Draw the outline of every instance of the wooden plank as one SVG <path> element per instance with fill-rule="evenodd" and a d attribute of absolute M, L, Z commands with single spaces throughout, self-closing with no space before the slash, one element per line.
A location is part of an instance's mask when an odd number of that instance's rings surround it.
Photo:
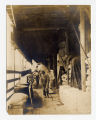
<path fill-rule="evenodd" d="M 82 47 L 80 45 L 80 49 L 81 61 L 81 77 L 82 85 L 82 89 L 85 93 L 86 89 L 86 76 L 85 63 L 85 52 L 84 54 L 85 48 L 85 24 L 84 13 L 83 9 L 80 9 L 80 39 Z M 83 46 L 83 50 L 82 48 Z"/>
<path fill-rule="evenodd" d="M 41 31 L 54 30 L 58 30 L 62 29 L 66 30 L 67 29 L 63 27 L 57 28 L 59 27 L 50 27 L 48 28 L 26 28 L 22 30 L 25 31 Z"/>

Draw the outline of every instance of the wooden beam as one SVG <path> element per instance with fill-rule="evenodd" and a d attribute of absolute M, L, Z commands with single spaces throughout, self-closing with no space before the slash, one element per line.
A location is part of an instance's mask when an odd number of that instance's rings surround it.
<path fill-rule="evenodd" d="M 11 4 L 11 9 L 13 22 L 16 28 L 16 22 L 15 21 L 13 9 L 12 5 Z"/>
<path fill-rule="evenodd" d="M 27 32 L 28 30 L 28 32 L 31 31 L 43 31 L 54 30 L 58 30 L 56 31 L 63 29 L 61 30 L 66 30 L 68 28 L 62 27 L 58 28 L 60 27 L 51 27 L 47 28 L 26 28 L 22 30 Z"/>
<path fill-rule="evenodd" d="M 90 22 L 91 25 L 91 12 L 89 7 L 89 9 L 87 8 L 83 9 L 85 10 L 85 12 L 87 15 Z"/>
<path fill-rule="evenodd" d="M 84 16 L 85 18 L 83 9 L 80 9 L 80 40 L 82 47 L 80 45 L 80 50 L 81 64 L 81 77 L 82 85 L 82 89 L 85 93 L 86 89 L 86 76 L 85 63 L 85 52 L 84 54 L 85 48 L 85 20 Z M 83 46 L 83 50 L 82 48 Z"/>

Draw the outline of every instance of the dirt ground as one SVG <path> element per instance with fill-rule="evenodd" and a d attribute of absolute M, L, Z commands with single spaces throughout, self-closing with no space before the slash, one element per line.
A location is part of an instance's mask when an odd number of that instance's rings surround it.
<path fill-rule="evenodd" d="M 69 87 L 61 86 L 57 91 L 53 92 L 51 91 L 49 95 L 49 98 L 45 98 L 43 95 L 43 93 L 42 89 L 35 89 L 34 92 L 34 96 L 33 105 L 31 106 L 27 104 L 26 105 L 25 109 L 24 110 L 24 114 L 90 114 L 91 110 L 91 99 L 90 92 L 87 92 L 85 93 L 75 88 L 72 88 L 68 86 Z M 63 93 L 62 91 L 63 88 Z"/>
<path fill-rule="evenodd" d="M 54 114 L 90 114 L 91 112 L 91 90 L 90 85 L 87 89 L 86 92 L 83 92 L 83 91 L 76 88 L 71 87 L 67 85 L 62 85 L 58 87 L 60 88 L 58 89 L 54 89 L 54 91 L 50 90 L 52 89 L 49 90 L 50 94 L 49 93 L 49 98 L 45 98 L 43 95 L 43 91 L 42 87 L 37 88 L 39 89 L 34 88 L 34 97 L 32 106 L 30 103 L 30 99 L 27 100 L 23 107 L 21 107 L 16 105 L 14 105 L 18 107 L 15 110 L 14 108 L 9 110 L 9 114 L 24 114 L 26 115 L 31 114 L 29 115 L 36 114 L 42 114 L 40 115 L 47 114 L 47 115 Z M 27 95 L 28 95 L 28 87 L 29 86 L 25 87 L 27 85 L 24 83 L 20 83 L 18 87 L 18 91 L 16 91 L 22 94 L 22 96 Z M 21 93 L 22 92 L 22 90 L 24 94 Z M 23 87 L 21 87 L 22 85 Z M 24 87 L 24 89 L 22 88 Z M 16 98 L 18 98 L 17 96 Z M 16 100 L 15 98 L 14 100 Z M 21 104 L 21 101 L 20 102 Z M 16 103 L 17 105 L 17 102 Z"/>
<path fill-rule="evenodd" d="M 68 112 L 64 105 L 60 100 L 59 94 L 57 90 L 55 93 L 51 93 L 49 94 L 49 98 L 47 98 L 43 97 L 42 93 L 42 89 L 38 89 L 33 91 L 36 91 L 34 92 L 35 102 L 33 100 L 33 104 L 32 108 L 29 104 L 29 106 L 27 105 L 24 111 L 24 114 L 64 114 L 69 112 L 69 110 Z"/>

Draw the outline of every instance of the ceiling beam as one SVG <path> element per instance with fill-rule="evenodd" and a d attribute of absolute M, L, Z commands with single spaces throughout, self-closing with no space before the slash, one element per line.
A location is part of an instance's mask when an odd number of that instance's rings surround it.
<path fill-rule="evenodd" d="M 45 31 L 54 30 L 58 30 L 56 31 L 61 30 L 66 30 L 68 28 L 64 27 L 52 27 L 48 28 L 26 28 L 22 30 L 25 31 Z"/>

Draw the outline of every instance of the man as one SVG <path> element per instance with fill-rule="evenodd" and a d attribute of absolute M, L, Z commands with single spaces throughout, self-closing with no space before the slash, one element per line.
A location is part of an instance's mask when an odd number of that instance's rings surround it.
<path fill-rule="evenodd" d="M 36 88 L 38 88 L 39 84 L 39 75 L 38 66 L 36 66 L 36 69 L 33 74 L 34 74 L 34 76 L 36 80 Z"/>
<path fill-rule="evenodd" d="M 29 89 L 29 96 L 31 104 L 32 104 L 33 99 L 34 95 L 33 94 L 33 90 L 32 85 L 34 81 L 33 74 L 31 73 L 28 77 Z"/>
<path fill-rule="evenodd" d="M 45 71 L 42 71 L 41 78 L 41 80 L 43 88 L 43 94 L 45 97 L 49 97 L 49 83 L 50 79 L 48 73 L 45 74 Z"/>
<path fill-rule="evenodd" d="M 53 87 L 54 80 L 55 78 L 53 69 L 52 71 L 51 69 L 49 74 L 50 76 L 50 89 L 54 88 Z"/>

